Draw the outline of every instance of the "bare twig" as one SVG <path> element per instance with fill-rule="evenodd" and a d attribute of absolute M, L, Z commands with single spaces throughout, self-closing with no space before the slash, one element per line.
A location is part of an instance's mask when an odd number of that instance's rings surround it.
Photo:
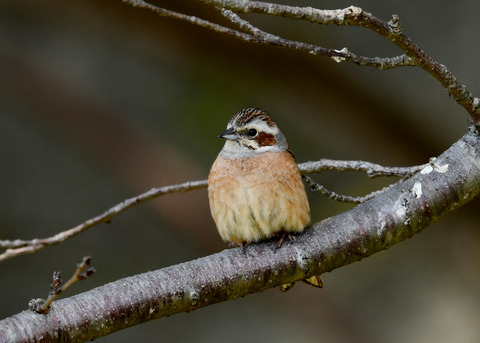
<path fill-rule="evenodd" d="M 92 275 L 96 270 L 92 267 L 86 268 L 90 265 L 91 259 L 90 255 L 82 258 L 82 260 L 77 266 L 76 270 L 72 277 L 64 284 L 61 278 L 61 273 L 56 271 L 53 274 L 53 279 L 52 283 L 50 287 L 51 288 L 47 300 L 39 298 L 40 299 L 33 299 L 29 302 L 29 306 L 30 310 L 40 313 L 45 314 L 49 312 L 51 303 L 62 293 L 75 283 L 84 280 Z"/>
<path fill-rule="evenodd" d="M 333 200 L 341 202 L 359 204 L 369 200 L 387 191 L 395 185 L 396 183 L 391 184 L 379 190 L 370 193 L 364 196 L 357 197 L 339 194 L 336 193 L 327 189 L 323 186 L 319 184 L 314 181 L 309 177 L 305 175 L 301 175 L 307 185 L 310 187 L 311 192 L 318 192 L 324 195 Z"/>
<path fill-rule="evenodd" d="M 166 194 L 189 191 L 191 190 L 204 188 L 208 185 L 206 180 L 191 181 L 176 185 L 172 185 L 159 188 L 153 188 L 147 192 L 133 198 L 127 199 L 111 208 L 102 214 L 86 221 L 81 224 L 52 236 L 47 238 L 28 240 L 0 240 L 0 247 L 8 249 L 0 255 L 0 262 L 7 259 L 24 254 L 37 252 L 39 250 L 52 245 L 58 244 L 92 227 L 101 223 L 106 223 L 110 222 L 112 218 L 126 210 L 136 205 L 146 201 Z"/>
<path fill-rule="evenodd" d="M 419 66 L 441 83 L 447 91 L 470 115 L 473 122 L 476 126 L 480 125 L 480 98 L 476 97 L 443 65 L 434 60 L 409 38 L 402 31 L 398 15 L 392 15 L 391 21 L 385 22 L 358 7 L 352 6 L 343 9 L 331 10 L 322 10 L 309 7 L 299 7 L 256 1 L 232 0 L 199 0 L 221 10 L 223 15 L 248 33 L 236 30 L 192 16 L 164 9 L 142 0 L 123 0 L 131 5 L 148 9 L 160 15 L 182 20 L 218 32 L 236 37 L 246 42 L 264 44 L 303 51 L 318 55 L 328 56 L 337 62 L 346 61 L 352 62 L 362 66 L 370 66 L 384 70 L 404 66 Z M 350 25 L 363 27 L 376 32 L 398 46 L 405 54 L 393 57 L 369 57 L 356 55 L 345 48 L 339 50 L 327 48 L 303 42 L 289 40 L 263 31 L 234 13 L 257 13 L 266 15 L 286 17 L 299 20 L 305 20 L 318 24 Z"/>
<path fill-rule="evenodd" d="M 391 176 L 408 177 L 420 171 L 429 164 L 407 167 L 388 167 L 365 161 L 355 160 L 347 161 L 326 159 L 322 159 L 318 161 L 311 161 L 299 164 L 299 168 L 301 172 L 309 174 L 310 173 L 319 173 L 327 170 L 344 171 L 359 171 L 366 172 L 369 177 L 373 178 L 379 176 Z"/>
<path fill-rule="evenodd" d="M 161 16 L 168 17 L 184 21 L 224 34 L 230 35 L 249 43 L 265 44 L 278 47 L 282 47 L 307 52 L 316 55 L 322 55 L 330 57 L 338 62 L 345 61 L 349 61 L 359 65 L 375 67 L 384 70 L 404 66 L 410 66 L 414 65 L 412 60 L 406 55 L 391 57 L 371 57 L 361 56 L 351 53 L 346 47 L 340 50 L 327 48 L 312 44 L 285 39 L 265 32 L 255 27 L 243 19 L 234 19 L 234 16 L 227 16 L 231 21 L 254 34 L 250 34 L 233 29 L 199 18 L 195 16 L 191 16 L 162 8 L 141 0 L 123 0 L 134 6 L 150 10 Z M 221 8 L 221 6 L 216 7 Z"/>
<path fill-rule="evenodd" d="M 271 38 L 276 39 L 280 39 L 280 37 L 273 35 L 262 30 L 261 30 L 253 25 L 249 22 L 243 19 L 237 14 L 234 12 L 230 10 L 224 9 L 223 8 L 220 10 L 222 15 L 224 16 L 232 22 L 237 25 L 242 29 L 246 31 L 251 33 L 256 36 L 268 36 Z"/>
<path fill-rule="evenodd" d="M 94 226 L 103 223 L 108 223 L 116 216 L 128 209 L 136 205 L 146 201 L 166 194 L 190 191 L 207 187 L 207 180 L 198 180 L 175 185 L 171 185 L 159 188 L 154 188 L 143 194 L 127 199 L 111 208 L 102 214 L 88 220 L 74 227 L 46 238 L 38 238 L 30 240 L 0 240 L 0 248 L 7 249 L 0 256 L 0 262 L 19 255 L 33 253 L 52 245 L 58 244 L 81 233 Z M 307 162 L 299 164 L 300 171 L 304 173 L 318 173 L 327 170 L 350 171 L 362 171 L 367 173 L 371 177 L 380 175 L 389 176 L 396 176 L 407 177 L 422 169 L 425 165 L 410 167 L 387 167 L 363 161 L 339 161 L 327 159 L 313 162 Z M 336 194 L 326 190 L 322 193 L 328 196 L 333 200 L 344 201 L 350 197 Z"/>
<path fill-rule="evenodd" d="M 372 178 L 380 176 L 395 176 L 407 178 L 424 169 L 428 164 L 409 167 L 387 167 L 365 161 L 344 161 L 325 159 L 317 161 L 311 161 L 299 164 L 300 171 L 306 173 L 319 173 L 327 170 L 344 171 L 358 171 L 365 172 L 368 176 Z M 395 183 L 366 195 L 357 197 L 348 195 L 338 194 L 325 188 L 324 186 L 317 183 L 305 174 L 301 176 L 312 192 L 318 192 L 326 196 L 332 200 L 349 203 L 359 204 L 369 200 L 388 190 L 395 185 Z"/>

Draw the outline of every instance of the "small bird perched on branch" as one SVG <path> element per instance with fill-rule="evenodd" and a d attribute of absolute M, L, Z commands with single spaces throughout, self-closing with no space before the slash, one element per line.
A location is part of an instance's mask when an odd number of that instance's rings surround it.
<path fill-rule="evenodd" d="M 227 128 L 219 137 L 226 140 L 225 144 L 211 168 L 208 180 L 208 192 L 211 212 L 219 233 L 223 240 L 241 246 L 279 235 L 280 237 L 277 248 L 281 247 L 284 238 L 294 232 L 300 233 L 310 224 L 311 218 L 308 200 L 298 167 L 285 137 L 276 124 L 265 111 L 257 108 L 246 108 L 235 114 L 228 123 Z M 317 287 L 322 287 L 322 282 L 319 276 L 313 276 L 303 281 Z M 285 291 L 292 287 L 293 283 L 280 286 L 281 291 Z"/>

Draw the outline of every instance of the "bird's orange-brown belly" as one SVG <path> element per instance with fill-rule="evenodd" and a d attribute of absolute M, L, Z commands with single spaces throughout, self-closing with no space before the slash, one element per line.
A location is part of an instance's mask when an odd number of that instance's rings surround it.
<path fill-rule="evenodd" d="M 259 241 L 281 231 L 294 232 L 301 232 L 310 222 L 310 211 L 308 201 L 298 168 L 292 156 L 287 152 L 265 152 L 257 156 L 240 159 L 229 159 L 219 155 L 211 168 L 208 187 L 211 212 L 217 226 L 218 231 L 223 240 L 239 244 Z"/>

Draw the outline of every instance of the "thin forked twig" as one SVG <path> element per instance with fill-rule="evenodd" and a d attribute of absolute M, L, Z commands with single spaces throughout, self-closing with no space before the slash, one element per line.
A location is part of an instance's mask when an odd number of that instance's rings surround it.
<path fill-rule="evenodd" d="M 193 190 L 206 188 L 208 184 L 207 180 L 200 180 L 198 181 L 191 181 L 180 184 L 167 186 L 159 188 L 154 188 L 138 196 L 127 199 L 111 208 L 102 214 L 88 220 L 74 227 L 56 234 L 50 237 L 30 240 L 0 240 L 0 248 L 7 249 L 0 256 L 0 262 L 19 255 L 33 253 L 52 245 L 58 244 L 81 233 L 94 226 L 103 223 L 108 223 L 114 217 L 136 205 L 157 197 L 172 193 L 184 192 Z M 300 163 L 299 168 L 302 173 L 318 173 L 326 170 L 351 171 L 358 171 L 365 172 L 371 177 L 382 175 L 387 176 L 396 176 L 407 177 L 412 175 L 425 167 L 425 165 L 409 167 L 386 167 L 368 162 L 364 161 L 338 161 L 327 159 L 323 159 L 319 161 Z M 342 196 L 323 189 L 322 193 L 335 200 L 351 202 L 348 196 Z M 314 191 L 319 191 L 320 186 Z"/>
<path fill-rule="evenodd" d="M 360 56 L 353 53 L 344 48 L 340 50 L 327 48 L 316 45 L 303 42 L 285 39 L 275 35 L 262 31 L 246 21 L 234 15 L 223 13 L 227 18 L 247 31 L 252 33 L 247 33 L 237 30 L 193 16 L 191 16 L 165 9 L 141 0 L 123 0 L 134 6 L 150 10 L 159 15 L 185 21 L 214 31 L 220 33 L 229 35 L 249 43 L 255 43 L 287 48 L 307 52 L 316 55 L 322 55 L 330 57 L 338 62 L 345 61 L 349 61 L 359 65 L 375 67 L 384 70 L 404 66 L 414 66 L 413 62 L 407 55 L 403 55 L 394 57 L 372 57 Z M 221 8 L 221 6 L 217 6 L 215 1 L 203 1 Z"/>
<path fill-rule="evenodd" d="M 75 283 L 86 279 L 90 277 L 95 271 L 94 267 L 90 267 L 91 257 L 86 255 L 82 260 L 82 261 L 78 263 L 75 271 L 71 278 L 64 284 L 61 278 L 61 273 L 56 271 L 53 274 L 53 280 L 51 285 L 49 295 L 46 300 L 41 298 L 33 299 L 29 302 L 29 306 L 30 310 L 40 313 L 45 314 L 49 312 L 51 303 L 56 299 L 71 286 Z"/>
<path fill-rule="evenodd" d="M 231 21 L 232 22 L 237 25 L 242 29 L 254 35 L 255 36 L 267 36 L 272 39 L 281 39 L 280 37 L 266 32 L 256 27 L 246 20 L 242 19 L 239 15 L 232 11 L 227 9 L 221 8 L 220 10 L 221 14 Z"/>
<path fill-rule="evenodd" d="M 398 15 L 392 15 L 390 22 L 383 21 L 358 7 L 352 6 L 343 9 L 331 10 L 322 10 L 310 7 L 300 7 L 255 1 L 225 0 L 199 0 L 202 2 L 221 10 L 223 15 L 245 32 L 229 28 L 194 16 L 190 16 L 159 7 L 142 0 L 123 0 L 134 6 L 150 10 L 160 15 L 188 22 L 221 33 L 233 36 L 246 42 L 263 44 L 293 49 L 319 55 L 328 56 L 337 62 L 348 61 L 363 66 L 375 67 L 383 70 L 405 66 L 418 66 L 440 82 L 447 91 L 470 115 L 474 125 L 480 126 L 480 99 L 469 92 L 465 85 L 459 82 L 446 66 L 437 62 L 428 55 L 407 36 L 403 33 Z M 338 50 L 298 41 L 288 40 L 264 31 L 256 27 L 246 20 L 241 18 L 237 13 L 254 13 L 272 16 L 278 16 L 301 20 L 306 20 L 316 24 L 326 25 L 330 24 L 339 25 L 349 25 L 367 28 L 379 34 L 393 43 L 403 50 L 404 54 L 393 57 L 371 57 L 355 55 L 346 48 Z"/>
<path fill-rule="evenodd" d="M 327 189 L 322 185 L 318 184 L 309 177 L 303 174 L 302 177 L 307 185 L 308 185 L 311 192 L 318 192 L 326 196 L 332 200 L 348 203 L 359 204 L 367 201 L 374 198 L 380 194 L 385 192 L 392 188 L 396 183 L 391 184 L 379 190 L 370 193 L 364 196 L 357 196 L 359 197 L 345 195 L 334 192 Z"/>

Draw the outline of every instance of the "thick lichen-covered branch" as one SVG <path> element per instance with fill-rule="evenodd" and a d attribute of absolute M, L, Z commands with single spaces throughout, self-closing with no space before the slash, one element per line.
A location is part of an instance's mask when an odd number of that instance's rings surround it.
<path fill-rule="evenodd" d="M 400 182 L 386 192 L 348 211 L 314 224 L 296 237 L 295 241 L 287 242 L 275 252 L 276 240 L 249 245 L 245 249 L 239 248 L 231 249 L 199 259 L 120 280 L 72 297 L 53 302 L 49 313 L 45 315 L 28 310 L 0 321 L 0 342 L 35 342 L 40 336 L 44 342 L 84 342 L 157 318 L 190 311 L 216 303 L 233 299 L 330 271 L 374 254 L 416 234 L 439 219 L 475 198 L 480 192 L 480 140 L 477 133 L 473 132 L 466 135 L 432 163 L 410 178 Z"/>

